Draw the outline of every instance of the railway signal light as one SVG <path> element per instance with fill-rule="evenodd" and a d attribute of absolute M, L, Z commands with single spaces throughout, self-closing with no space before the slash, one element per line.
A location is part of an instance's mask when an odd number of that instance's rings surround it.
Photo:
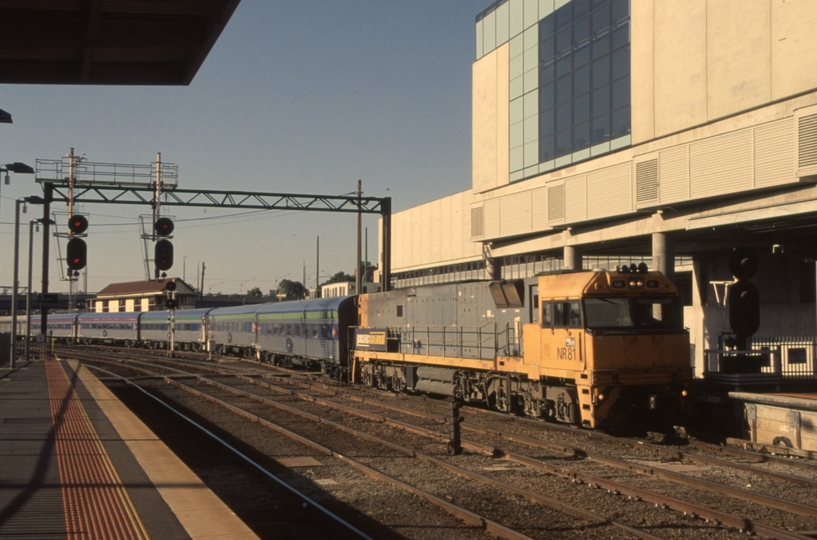
<path fill-rule="evenodd" d="M 173 233 L 174 227 L 174 223 L 170 218 L 166 217 L 161 217 L 156 220 L 154 226 L 157 236 L 164 237 L 168 236 Z"/>
<path fill-rule="evenodd" d="M 73 238 L 68 241 L 66 255 L 68 268 L 72 270 L 81 270 L 87 265 L 87 247 L 85 241 L 80 238 Z"/>
<path fill-rule="evenodd" d="M 169 309 L 176 309 L 178 306 L 177 300 L 170 298 L 172 299 L 168 299 L 166 303 L 166 307 Z"/>
<path fill-rule="evenodd" d="M 173 266 L 173 245 L 169 240 L 161 239 L 155 243 L 154 259 L 156 268 L 161 271 L 167 271 Z"/>
<path fill-rule="evenodd" d="M 729 322 L 732 329 L 736 335 L 741 336 L 748 337 L 754 334 L 758 330 L 760 323 L 759 294 L 757 287 L 751 281 L 740 280 L 729 288 Z"/>
<path fill-rule="evenodd" d="M 74 234 L 82 234 L 87 230 L 88 226 L 88 221 L 86 217 L 81 215 L 74 215 L 69 218 L 68 225 L 69 230 Z"/>

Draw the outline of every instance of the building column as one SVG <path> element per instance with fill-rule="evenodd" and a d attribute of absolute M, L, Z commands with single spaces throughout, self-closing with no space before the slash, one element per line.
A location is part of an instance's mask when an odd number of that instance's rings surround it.
<path fill-rule="evenodd" d="M 563 269 L 568 270 L 580 271 L 582 268 L 582 257 L 578 250 L 575 246 L 564 246 L 563 259 Z"/>
<path fill-rule="evenodd" d="M 666 233 L 652 233 L 652 249 L 653 269 L 659 271 L 665 275 L 670 281 L 674 283 L 674 239 Z"/>

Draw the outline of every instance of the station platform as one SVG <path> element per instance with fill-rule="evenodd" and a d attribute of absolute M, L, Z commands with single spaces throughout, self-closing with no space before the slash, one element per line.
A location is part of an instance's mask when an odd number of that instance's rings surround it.
<path fill-rule="evenodd" d="M 811 392 L 768 393 L 730 392 L 729 397 L 742 404 L 744 420 L 744 438 L 749 442 L 772 446 L 780 446 L 817 454 L 817 393 Z"/>
<path fill-rule="evenodd" d="M 23 363 L 14 369 L 0 368 L 0 536 L 4 539 L 184 539 L 248 539 L 257 537 L 231 510 L 86 368 L 75 362 L 47 360 Z"/>

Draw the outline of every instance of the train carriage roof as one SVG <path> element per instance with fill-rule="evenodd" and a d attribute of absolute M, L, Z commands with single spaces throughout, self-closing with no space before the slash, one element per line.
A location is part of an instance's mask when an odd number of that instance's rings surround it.
<path fill-rule="evenodd" d="M 118 312 L 108 313 L 87 312 L 79 315 L 79 322 L 83 323 L 90 322 L 98 322 L 111 321 L 124 322 L 137 321 L 138 317 L 142 312 Z"/>
<path fill-rule="evenodd" d="M 279 302 L 242 306 L 238 306 L 222 308 L 217 308 L 211 311 L 210 316 L 215 317 L 233 315 L 258 314 L 260 315 L 267 314 L 303 313 L 316 312 L 335 312 L 346 302 L 353 301 L 354 296 L 343 296 L 308 300 Z"/>
<path fill-rule="evenodd" d="M 60 322 L 64 323 L 69 322 L 73 323 L 79 314 L 77 313 L 49 313 L 47 317 L 47 322 L 51 323 L 56 322 Z M 42 315 L 38 314 L 31 314 L 31 320 L 39 322 Z"/>
<path fill-rule="evenodd" d="M 180 310 L 175 311 L 175 321 L 184 320 L 199 320 L 210 312 L 214 308 L 198 308 L 200 309 Z M 156 311 L 142 312 L 140 321 L 151 321 L 158 320 L 167 321 L 169 314 L 166 310 L 163 311 Z"/>

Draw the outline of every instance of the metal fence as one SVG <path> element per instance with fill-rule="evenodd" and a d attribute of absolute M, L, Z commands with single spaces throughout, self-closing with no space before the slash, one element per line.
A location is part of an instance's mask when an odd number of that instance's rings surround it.
<path fill-rule="evenodd" d="M 710 374 L 728 372 L 724 368 L 728 361 L 742 354 L 753 355 L 759 360 L 759 374 L 770 377 L 791 380 L 806 380 L 817 379 L 817 369 L 815 365 L 815 356 L 817 356 L 817 340 L 813 337 L 757 337 L 751 339 L 750 349 L 746 351 L 727 350 L 722 346 L 728 335 L 721 336 L 719 349 L 706 351 L 706 359 L 705 372 Z"/>

